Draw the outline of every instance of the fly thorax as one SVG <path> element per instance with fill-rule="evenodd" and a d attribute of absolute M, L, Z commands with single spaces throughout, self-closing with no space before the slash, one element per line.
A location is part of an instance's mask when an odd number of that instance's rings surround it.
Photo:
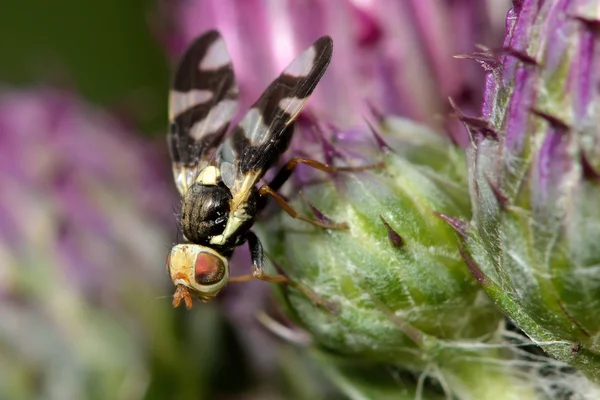
<path fill-rule="evenodd" d="M 225 248 L 242 244 L 245 240 L 245 234 L 252 226 L 256 218 L 258 211 L 258 191 L 255 186 L 250 186 L 246 193 L 245 199 L 241 203 L 232 204 L 227 223 L 225 228 L 222 234 L 212 237 L 209 243 L 214 246 L 222 246 Z"/>
<path fill-rule="evenodd" d="M 225 228 L 229 215 L 231 195 L 229 189 L 222 185 L 194 183 L 189 189 L 183 199 L 181 220 L 183 233 L 187 239 L 193 243 L 205 243 L 213 236 L 221 234 Z"/>

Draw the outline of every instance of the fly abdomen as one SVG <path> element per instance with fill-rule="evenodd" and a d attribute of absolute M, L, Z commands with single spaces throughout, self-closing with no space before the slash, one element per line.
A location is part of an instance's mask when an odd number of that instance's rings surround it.
<path fill-rule="evenodd" d="M 181 223 L 183 232 L 186 238 L 193 243 L 201 244 L 207 242 L 213 236 L 221 234 L 225 227 L 230 209 L 229 203 L 232 197 L 229 191 L 226 187 L 218 185 L 206 185 L 195 183 L 189 188 L 184 197 L 182 205 Z"/>

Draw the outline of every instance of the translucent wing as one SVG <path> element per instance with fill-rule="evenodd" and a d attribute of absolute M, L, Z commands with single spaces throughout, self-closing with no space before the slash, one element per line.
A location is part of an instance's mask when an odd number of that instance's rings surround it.
<path fill-rule="evenodd" d="M 286 150 L 291 139 L 292 129 L 287 129 L 296 117 L 326 70 L 332 56 L 333 44 L 330 37 L 326 36 L 319 39 L 295 59 L 269 86 L 243 118 L 239 124 L 220 146 L 217 152 L 218 166 L 224 183 L 232 191 L 234 207 L 243 203 L 249 190 L 263 175 L 280 154 Z"/>
<path fill-rule="evenodd" d="M 183 196 L 201 170 L 209 164 L 214 155 L 215 148 L 220 144 L 229 124 L 237 109 L 238 88 L 236 83 L 232 65 L 224 40 L 218 32 L 213 30 L 202 35 L 193 42 L 184 55 L 176 72 L 169 98 L 169 114 L 170 126 L 167 138 L 173 165 L 174 178 L 179 191 Z"/>

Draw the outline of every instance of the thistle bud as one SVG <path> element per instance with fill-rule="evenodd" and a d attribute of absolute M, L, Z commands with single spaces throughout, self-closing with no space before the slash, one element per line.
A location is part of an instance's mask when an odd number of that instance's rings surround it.
<path fill-rule="evenodd" d="M 578 368 L 594 380 L 600 380 L 600 321 L 598 307 L 600 300 L 600 18 L 598 2 L 591 0 L 525 1 L 515 3 L 507 18 L 507 33 L 498 63 L 488 72 L 483 117 L 487 132 L 471 126 L 473 145 L 471 151 L 471 191 L 474 208 L 473 220 L 468 232 L 466 259 L 471 270 L 491 297 L 520 328 L 551 355 Z"/>
<path fill-rule="evenodd" d="M 310 332 L 318 348 L 345 358 L 334 369 L 334 378 L 347 383 L 357 374 L 370 373 L 388 364 L 415 374 L 431 374 L 438 382 L 453 381 L 450 391 L 465 398 L 494 399 L 503 390 L 516 398 L 529 398 L 529 392 L 518 385 L 513 385 L 507 364 L 491 371 L 482 360 L 486 358 L 504 359 L 497 349 L 475 350 L 482 337 L 498 342 L 499 327 L 503 325 L 503 317 L 471 276 L 456 245 L 455 231 L 448 225 L 448 221 L 460 231 L 470 215 L 470 203 L 467 194 L 466 166 L 462 150 L 424 126 L 398 118 L 388 118 L 383 125 L 385 139 L 395 151 L 384 150 L 379 153 L 382 164 L 362 171 L 338 172 L 331 176 L 311 177 L 306 170 L 298 172 L 308 181 L 289 191 L 304 196 L 294 196 L 291 202 L 300 213 L 330 224 L 346 223 L 348 229 L 323 229 L 291 218 L 283 213 L 263 226 L 270 258 L 295 283 L 284 292 L 287 305 L 298 323 Z M 364 393 L 385 389 L 382 384 L 356 389 Z M 350 367 L 355 359 L 364 371 L 360 373 Z M 464 347 L 460 343 L 473 343 Z"/>

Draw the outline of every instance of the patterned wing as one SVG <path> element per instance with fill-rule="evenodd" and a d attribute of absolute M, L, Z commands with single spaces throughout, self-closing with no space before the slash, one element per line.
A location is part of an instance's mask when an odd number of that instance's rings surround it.
<path fill-rule="evenodd" d="M 290 125 L 294 120 L 326 70 L 332 56 L 333 44 L 330 37 L 326 36 L 319 39 L 292 62 L 270 85 L 243 118 L 239 124 L 218 149 L 217 154 L 218 165 L 223 181 L 233 194 L 232 208 L 235 208 L 244 202 L 250 189 L 264 174 L 271 165 L 287 148 L 291 138 L 292 130 Z"/>
<path fill-rule="evenodd" d="M 167 139 L 173 164 L 173 171 L 176 184 L 180 194 L 184 195 L 200 171 L 207 166 L 214 155 L 214 150 L 221 142 L 231 119 L 237 111 L 238 90 L 231 61 L 224 40 L 218 32 L 213 30 L 202 35 L 193 42 L 184 55 L 176 72 L 170 93 L 169 104 L 169 113 L 170 127 Z"/>

